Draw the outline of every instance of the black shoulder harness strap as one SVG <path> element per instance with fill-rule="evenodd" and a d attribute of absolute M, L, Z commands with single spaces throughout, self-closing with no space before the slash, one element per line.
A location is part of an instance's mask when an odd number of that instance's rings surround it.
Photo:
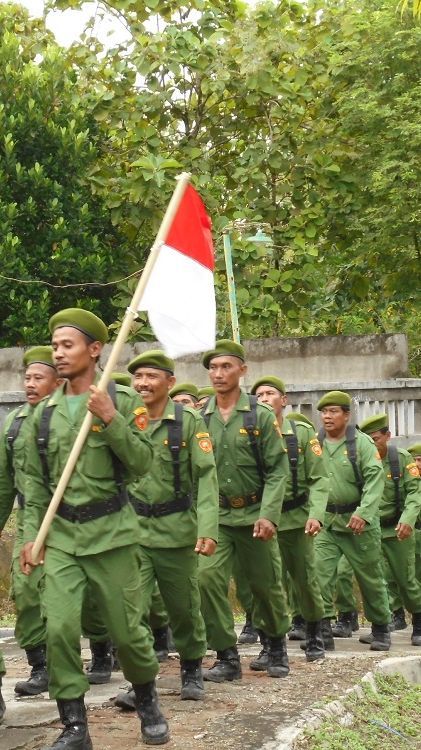
<path fill-rule="evenodd" d="M 182 445 L 183 410 L 183 405 L 174 401 L 175 416 L 175 420 L 168 420 L 168 446 L 171 452 L 174 480 L 175 499 L 177 499 L 181 494 L 180 460 L 180 452 Z"/>
<path fill-rule="evenodd" d="M 248 435 L 249 443 L 255 460 L 261 483 L 263 486 L 265 479 L 265 474 L 263 462 L 259 450 L 258 442 L 256 438 L 257 416 L 257 396 L 249 394 L 248 397 L 249 399 L 250 411 L 243 411 L 243 426 Z M 209 424 L 211 414 L 205 414 L 207 406 L 206 404 L 201 412 L 207 427 Z"/>
<path fill-rule="evenodd" d="M 292 479 L 292 491 L 294 500 L 298 499 L 298 463 L 299 453 L 296 426 L 292 419 L 290 423 L 294 434 L 285 434 L 284 436 L 286 443 L 288 458 L 289 461 Z"/>
<path fill-rule="evenodd" d="M 397 508 L 400 508 L 401 501 L 400 484 L 400 472 L 399 455 L 396 446 L 389 444 L 387 448 L 388 457 L 391 471 L 391 475 L 394 485 L 395 500 Z"/>
<path fill-rule="evenodd" d="M 6 436 L 7 444 L 10 450 L 13 451 L 13 445 L 18 435 L 23 423 L 24 419 L 21 415 L 21 410 L 15 415 L 15 416 L 9 428 Z"/>
<path fill-rule="evenodd" d="M 41 416 L 39 427 L 37 440 L 39 453 L 42 467 L 45 485 L 48 487 L 50 478 L 49 473 L 48 461 L 47 457 L 50 429 L 50 424 L 55 404 L 50 405 L 46 404 Z M 111 451 L 115 480 L 118 490 L 120 496 L 126 493 L 126 490 L 123 477 L 123 468 L 121 462 L 115 454 Z M 108 384 L 107 389 L 115 407 L 117 407 L 116 390 L 115 380 L 111 380 Z"/>
<path fill-rule="evenodd" d="M 361 496 L 364 485 L 364 481 L 357 463 L 356 436 L 356 429 L 355 425 L 348 425 L 346 429 L 345 439 L 346 439 L 347 456 L 352 466 L 356 483 Z M 321 428 L 318 434 L 318 438 L 321 445 L 322 445 L 326 435 L 324 428 Z"/>

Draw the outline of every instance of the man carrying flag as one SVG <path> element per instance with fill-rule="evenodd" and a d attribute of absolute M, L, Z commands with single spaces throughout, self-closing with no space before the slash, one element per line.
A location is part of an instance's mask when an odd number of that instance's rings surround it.
<path fill-rule="evenodd" d="M 82 603 L 88 585 L 101 609 L 106 627 L 117 648 L 124 675 L 133 685 L 142 728 L 142 738 L 148 744 L 163 744 L 169 740 L 168 726 L 159 709 L 154 679 L 159 669 L 149 631 L 140 624 L 139 607 L 140 586 L 138 544 L 140 540 L 136 515 L 128 500 L 124 481 L 148 472 L 152 459 L 152 448 L 141 427 L 142 402 L 132 389 L 117 385 L 114 402 L 110 395 L 96 387 L 96 364 L 108 335 L 105 324 L 92 313 L 81 309 L 66 309 L 54 315 L 49 322 L 57 373 L 67 381 L 48 399 L 38 405 L 34 413 L 26 464 L 27 480 L 25 490 L 24 546 L 21 558 L 22 572 L 29 574 L 33 566 L 32 547 L 50 498 L 59 480 L 78 429 L 88 409 L 93 416 L 91 428 L 48 534 L 45 556 L 45 604 L 47 623 L 47 657 L 50 696 L 56 699 L 64 730 L 49 750 L 92 750 L 92 743 L 89 734 L 83 697 L 89 685 L 80 657 L 80 630 Z"/>

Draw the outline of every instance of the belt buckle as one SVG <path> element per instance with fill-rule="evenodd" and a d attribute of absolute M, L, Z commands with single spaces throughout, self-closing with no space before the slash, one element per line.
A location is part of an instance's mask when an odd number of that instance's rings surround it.
<path fill-rule="evenodd" d="M 88 509 L 82 506 L 72 511 L 72 521 L 82 523 L 87 521 L 88 519 L 89 513 Z"/>
<path fill-rule="evenodd" d="M 245 498 L 240 496 L 239 497 L 235 497 L 230 500 L 230 504 L 232 508 L 236 509 L 243 508 L 245 505 Z"/>

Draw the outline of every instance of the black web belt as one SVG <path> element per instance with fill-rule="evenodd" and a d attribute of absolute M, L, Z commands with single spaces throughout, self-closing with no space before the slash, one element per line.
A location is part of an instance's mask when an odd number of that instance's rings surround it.
<path fill-rule="evenodd" d="M 56 511 L 57 515 L 64 519 L 73 523 L 83 523 L 116 513 L 122 509 L 128 502 L 127 496 L 123 495 L 116 495 L 106 500 L 79 506 L 75 506 L 62 502 Z"/>
<path fill-rule="evenodd" d="M 400 516 L 401 515 L 400 511 L 397 511 L 393 516 L 383 517 L 385 518 L 380 517 L 380 524 L 381 528 L 389 528 L 394 526 L 399 522 Z"/>
<path fill-rule="evenodd" d="M 221 494 L 219 496 L 219 507 L 226 509 L 238 509 L 259 504 L 261 501 L 263 493 L 263 490 L 259 490 L 254 493 L 249 494 L 240 496 L 228 496 Z"/>
<path fill-rule="evenodd" d="M 328 503 L 326 507 L 326 511 L 330 513 L 341 514 L 345 514 L 354 511 L 359 505 L 361 501 L 356 501 L 353 503 L 347 504 L 341 505 L 343 504 L 336 504 Z"/>
<path fill-rule="evenodd" d="M 16 498 L 18 505 L 18 506 L 20 509 L 24 509 L 25 505 L 25 498 L 23 494 L 19 492 L 17 492 Z"/>
<path fill-rule="evenodd" d="M 156 518 L 165 516 L 190 509 L 192 505 L 192 497 L 190 494 L 162 503 L 151 505 L 142 501 L 141 501 L 129 494 L 129 498 L 132 505 L 137 514 L 140 516 L 148 518 Z"/>
<path fill-rule="evenodd" d="M 297 497 L 293 499 L 284 501 L 282 507 L 282 513 L 290 511 L 303 505 L 307 502 L 308 498 L 308 493 L 303 493 Z"/>

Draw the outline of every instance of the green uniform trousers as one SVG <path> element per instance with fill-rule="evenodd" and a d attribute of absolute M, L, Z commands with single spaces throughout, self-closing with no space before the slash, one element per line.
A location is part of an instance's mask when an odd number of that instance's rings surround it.
<path fill-rule="evenodd" d="M 236 557 L 249 583 L 253 597 L 252 619 L 255 626 L 263 631 L 270 637 L 281 637 L 289 631 L 290 623 L 286 599 L 282 584 L 282 566 L 276 538 L 266 542 L 253 538 L 253 525 L 237 527 L 223 525 L 219 526 L 219 541 L 215 554 L 210 557 L 199 557 L 199 580 L 203 615 L 206 627 L 208 644 L 213 649 L 219 651 L 233 647 L 237 641 L 233 615 L 228 596 L 229 584 L 234 562 Z"/>
<path fill-rule="evenodd" d="M 324 616 L 328 618 L 335 617 L 333 594 L 336 577 L 337 567 L 342 554 L 346 557 L 353 569 L 361 591 L 366 619 L 375 624 L 380 625 L 389 624 L 390 616 L 387 592 L 382 570 L 381 559 L 380 532 L 379 528 L 368 528 L 360 535 L 324 528 L 316 538 L 315 543 L 317 568 L 324 605 Z"/>
<path fill-rule="evenodd" d="M 179 548 L 152 548 L 141 545 L 140 550 L 141 565 L 140 572 L 142 596 L 141 605 L 141 616 L 143 625 L 148 626 L 151 600 L 157 583 L 170 621 L 174 642 L 181 660 L 194 660 L 202 658 L 206 652 L 206 632 L 200 606 L 200 597 L 198 581 L 198 557 L 191 546 Z"/>
<path fill-rule="evenodd" d="M 92 642 L 102 642 L 109 639 L 109 635 L 102 615 L 97 603 L 89 589 L 83 605 L 82 612 L 82 635 L 87 638 Z M 156 585 L 152 596 L 149 625 L 152 630 L 159 628 L 167 627 L 169 623 L 168 614 L 157 585 Z"/>
<path fill-rule="evenodd" d="M 389 599 L 391 611 L 395 611 L 404 606 L 400 597 L 398 587 L 386 559 L 384 559 L 384 565 L 385 575 L 389 593 Z M 414 529 L 415 543 L 415 579 L 421 584 L 421 529 Z"/>
<path fill-rule="evenodd" d="M 0 650 L 0 676 L 4 675 L 6 673 L 4 660 L 3 655 L 1 649 Z"/>
<path fill-rule="evenodd" d="M 152 631 L 166 627 L 170 624 L 169 620 L 169 616 L 167 611 L 158 585 L 156 584 L 153 591 L 151 601 L 149 615 L 149 625 Z M 143 597 L 143 590 L 142 595 Z"/>
<path fill-rule="evenodd" d="M 99 606 L 106 628 L 117 648 L 124 675 L 130 683 L 141 684 L 152 681 L 158 672 L 158 663 L 153 650 L 151 632 L 140 624 L 140 585 L 138 545 L 131 545 L 88 556 L 76 556 L 52 547 L 47 547 L 45 558 L 45 591 L 43 599 L 47 621 L 47 665 L 49 676 L 49 690 L 51 698 L 72 699 L 82 696 L 90 687 L 83 670 L 80 652 L 81 616 L 83 603 L 88 586 Z"/>
<path fill-rule="evenodd" d="M 354 573 L 352 567 L 346 557 L 343 555 L 339 561 L 337 569 L 336 588 L 336 608 L 339 613 L 347 613 L 358 610 L 358 604 L 354 592 L 353 585 Z"/>
<path fill-rule="evenodd" d="M 400 541 L 395 537 L 387 537 L 382 540 L 381 544 L 383 556 L 390 571 L 392 577 L 396 584 L 398 595 L 405 608 L 411 613 L 421 613 L 421 583 L 416 579 L 415 570 L 415 537 L 412 535 L 404 541 Z"/>
<path fill-rule="evenodd" d="M 28 577 L 20 571 L 19 555 L 22 544 L 15 545 L 12 566 L 12 574 L 11 597 L 15 603 L 16 614 L 15 637 L 20 648 L 30 650 L 46 642 L 46 631 L 45 622 L 42 615 L 41 597 L 44 584 L 44 570 L 42 566 L 36 567 Z"/>
<path fill-rule="evenodd" d="M 294 617 L 301 614 L 305 620 L 312 622 L 320 620 L 323 616 L 324 606 L 316 570 L 316 562 L 314 546 L 314 539 L 304 533 L 304 527 L 280 531 L 277 536 L 282 564 L 283 587 L 286 593 L 289 608 Z M 237 588 L 237 595 L 242 606 L 247 605 L 247 612 L 252 611 L 252 603 L 253 599 L 249 582 L 241 568 L 234 566 L 234 576 Z"/>
<path fill-rule="evenodd" d="M 321 593 L 319 581 L 317 576 L 314 538 L 305 533 L 303 527 L 299 528 L 279 531 L 277 537 L 283 566 L 290 576 L 293 594 L 291 598 L 291 607 L 299 612 L 306 621 L 313 622 L 322 619 L 324 612 L 324 604 Z"/>

